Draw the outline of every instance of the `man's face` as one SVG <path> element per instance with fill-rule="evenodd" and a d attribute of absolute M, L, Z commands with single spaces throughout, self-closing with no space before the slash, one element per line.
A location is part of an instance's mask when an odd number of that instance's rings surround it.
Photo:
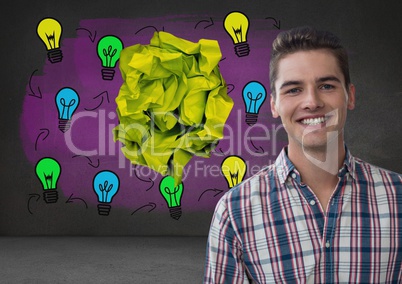
<path fill-rule="evenodd" d="M 355 90 L 353 85 L 345 86 L 344 77 L 334 55 L 325 49 L 308 51 L 300 51 L 286 56 L 279 61 L 277 79 L 275 83 L 276 99 L 271 98 L 271 110 L 274 117 L 280 117 L 289 137 L 289 147 L 297 146 L 306 149 L 325 149 L 330 139 L 338 139 L 338 143 L 343 143 L 343 129 L 346 121 L 347 109 L 353 109 L 355 100 Z"/>

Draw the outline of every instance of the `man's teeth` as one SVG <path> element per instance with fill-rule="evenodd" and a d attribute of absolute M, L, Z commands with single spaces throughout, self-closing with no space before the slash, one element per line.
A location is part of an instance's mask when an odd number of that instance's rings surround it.
<path fill-rule="evenodd" d="M 317 118 L 313 118 L 305 119 L 301 120 L 302 125 L 303 124 L 310 125 L 317 125 L 322 123 L 325 122 L 325 117 L 319 117 Z"/>

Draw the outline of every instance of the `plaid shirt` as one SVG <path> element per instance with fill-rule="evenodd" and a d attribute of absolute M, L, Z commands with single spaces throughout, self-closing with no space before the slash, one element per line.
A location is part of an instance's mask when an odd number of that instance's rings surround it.
<path fill-rule="evenodd" d="M 338 174 L 339 182 L 331 198 L 325 214 L 314 192 L 301 182 L 300 174 L 288 158 L 284 148 L 276 162 L 227 192 L 218 202 L 212 222 L 208 240 L 204 283 L 371 283 L 402 283 L 402 175 L 379 168 L 353 157 L 347 149 L 344 164 Z"/>

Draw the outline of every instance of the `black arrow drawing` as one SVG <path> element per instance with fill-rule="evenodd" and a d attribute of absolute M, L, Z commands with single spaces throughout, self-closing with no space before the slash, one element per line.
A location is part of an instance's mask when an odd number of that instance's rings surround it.
<path fill-rule="evenodd" d="M 197 29 L 198 25 L 204 23 L 208 23 L 208 25 L 204 26 L 204 29 L 206 29 L 214 25 L 214 21 L 213 20 L 211 16 L 209 20 L 202 20 L 197 23 L 194 28 L 195 29 Z"/>
<path fill-rule="evenodd" d="M 138 32 L 135 32 L 136 35 L 142 31 L 146 29 L 149 29 L 150 28 L 157 32 L 158 32 L 158 30 L 155 26 L 149 25 L 151 26 L 146 26 L 138 30 L 136 31 Z M 164 25 L 162 28 L 162 31 L 164 31 Z"/>
<path fill-rule="evenodd" d="M 134 165 L 134 174 L 139 180 L 147 183 L 151 183 L 150 187 L 149 187 L 145 190 L 148 191 L 154 186 L 154 180 L 150 178 L 146 179 L 144 179 L 140 177 L 139 176 L 137 173 L 136 167 L 138 166 L 136 165 Z"/>
<path fill-rule="evenodd" d="M 148 212 L 148 213 L 152 211 L 156 208 L 156 204 L 152 202 L 149 202 L 149 203 L 140 207 L 131 213 L 131 215 L 135 214 L 137 212 L 142 209 L 147 207 L 151 207 L 150 211 L 149 209 Z"/>
<path fill-rule="evenodd" d="M 38 71 L 38 69 L 37 69 L 33 71 L 30 77 L 29 82 L 29 86 L 31 93 L 27 95 L 31 96 L 41 99 L 42 99 L 42 96 L 41 91 L 39 86 L 37 87 L 38 91 L 38 95 L 37 93 L 36 95 L 32 88 L 32 85 L 31 84 L 34 73 Z"/>
<path fill-rule="evenodd" d="M 94 168 L 98 168 L 100 164 L 100 163 L 99 159 L 95 159 L 97 160 L 97 164 L 95 165 L 91 159 L 92 158 L 87 157 L 89 156 L 79 155 L 75 155 L 71 158 L 81 157 L 85 157 L 89 162 L 87 163 L 92 167 Z"/>
<path fill-rule="evenodd" d="M 204 190 L 201 194 L 198 199 L 198 201 L 200 201 L 203 195 L 208 192 L 213 192 L 216 193 L 212 196 L 214 197 L 218 196 L 220 193 L 221 195 L 224 190 L 219 189 L 215 188 L 211 188 L 211 189 Z"/>
<path fill-rule="evenodd" d="M 107 102 L 110 103 L 109 96 L 107 91 L 105 91 L 101 92 L 98 96 L 97 94 L 93 99 L 94 100 L 98 99 L 100 96 L 100 101 L 98 105 L 95 107 L 90 109 L 88 108 L 84 108 L 85 110 L 90 111 L 96 110 L 98 108 L 102 105 L 104 101 L 104 97 L 106 97 Z"/>
<path fill-rule="evenodd" d="M 275 18 L 271 17 L 267 17 L 264 19 L 268 19 L 266 20 L 270 19 L 275 21 L 275 24 L 272 25 L 277 28 L 279 31 L 280 27 L 280 24 L 281 26 L 280 21 L 281 20 L 276 20 Z"/>
<path fill-rule="evenodd" d="M 232 84 L 227 84 L 227 89 L 229 95 L 235 88 L 236 87 Z"/>
<path fill-rule="evenodd" d="M 255 146 L 250 136 L 249 139 L 251 143 L 254 148 L 256 153 L 263 154 L 265 151 L 261 146 L 257 147 Z"/>
<path fill-rule="evenodd" d="M 217 151 L 215 148 L 214 152 L 219 155 L 221 156 L 225 155 L 224 151 L 221 149 L 223 148 L 219 148 Z"/>
<path fill-rule="evenodd" d="M 91 42 L 94 42 L 96 38 L 97 32 L 95 31 L 93 36 L 92 33 L 92 32 L 85 28 L 77 28 L 76 31 L 80 30 L 84 30 L 84 31 L 88 32 L 89 35 L 87 36 L 90 38 Z"/>
<path fill-rule="evenodd" d="M 76 197 L 73 198 L 73 194 L 71 194 L 65 203 L 74 203 L 75 199 L 76 200 L 82 201 L 85 205 L 86 209 L 88 209 L 88 206 L 84 199 Z"/>
<path fill-rule="evenodd" d="M 43 142 L 49 135 L 50 134 L 50 130 L 46 128 L 41 128 L 40 131 L 41 131 L 38 135 L 35 142 L 35 151 L 37 151 L 38 141 L 41 136 L 45 136 L 42 139 Z"/>
<path fill-rule="evenodd" d="M 27 208 L 30 214 L 33 215 L 33 213 L 30 209 L 30 203 L 32 199 L 37 199 L 34 201 L 38 202 L 40 199 L 40 195 L 38 194 L 29 194 L 29 200 L 28 198 Z"/>

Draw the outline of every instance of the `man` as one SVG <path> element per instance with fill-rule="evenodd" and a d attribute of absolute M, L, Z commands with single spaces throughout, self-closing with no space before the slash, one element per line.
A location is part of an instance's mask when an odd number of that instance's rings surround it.
<path fill-rule="evenodd" d="M 376 167 L 353 156 L 344 143 L 344 127 L 348 110 L 352 110 L 355 105 L 355 86 L 350 82 L 347 55 L 338 38 L 329 32 L 317 31 L 307 26 L 280 33 L 273 44 L 270 66 L 271 100 L 271 110 L 274 117 L 280 117 L 288 136 L 288 146 L 284 148 L 273 165 L 267 167 L 226 193 L 217 204 L 210 230 L 208 241 L 204 283 L 402 283 L 402 175 Z"/>

